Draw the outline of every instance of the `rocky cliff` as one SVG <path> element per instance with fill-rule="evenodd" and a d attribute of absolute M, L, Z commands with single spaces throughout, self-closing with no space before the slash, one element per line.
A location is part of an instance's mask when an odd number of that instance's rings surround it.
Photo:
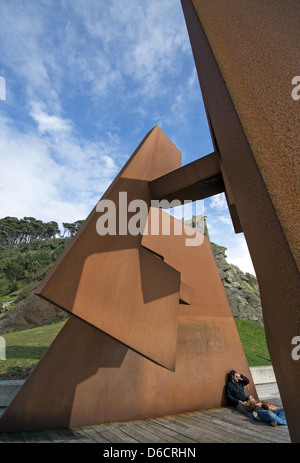
<path fill-rule="evenodd" d="M 227 262 L 226 248 L 211 242 L 205 216 L 197 216 L 190 220 L 186 220 L 185 223 L 190 226 L 197 229 L 210 239 L 211 246 L 223 285 L 234 317 L 240 319 L 254 321 L 263 325 L 263 320 L 260 296 L 258 284 L 255 276 L 249 273 L 245 273 L 236 266 Z"/>
<path fill-rule="evenodd" d="M 250 274 L 242 272 L 237 266 L 228 263 L 226 259 L 226 248 L 211 243 L 212 249 L 219 272 L 227 297 L 230 306 L 234 317 L 239 319 L 255 321 L 261 324 L 263 323 L 260 295 L 256 277 Z"/>

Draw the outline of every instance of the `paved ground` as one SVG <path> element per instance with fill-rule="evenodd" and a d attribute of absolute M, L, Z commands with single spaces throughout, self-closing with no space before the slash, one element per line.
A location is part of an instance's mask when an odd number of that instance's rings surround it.
<path fill-rule="evenodd" d="M 86 426 L 68 429 L 47 430 L 38 432 L 0 433 L 0 443 L 125 443 L 160 443 L 179 444 L 186 443 L 190 444 L 203 443 L 290 443 L 290 438 L 287 426 L 278 426 L 274 428 L 267 424 L 251 420 L 246 416 L 230 407 L 225 407 L 216 409 L 192 412 L 169 416 L 135 421 L 104 424 L 93 426 Z M 280 395 L 276 383 L 257 385 L 256 388 L 260 399 L 270 400 L 277 405 L 281 405 Z"/>

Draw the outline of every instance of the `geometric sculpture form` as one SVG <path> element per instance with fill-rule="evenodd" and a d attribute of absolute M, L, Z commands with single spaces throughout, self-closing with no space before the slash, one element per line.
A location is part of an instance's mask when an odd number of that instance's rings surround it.
<path fill-rule="evenodd" d="M 292 80 L 299 72 L 299 55 L 297 44 L 300 40 L 299 15 L 299 0 L 262 2 L 210 0 L 182 0 L 182 4 L 214 146 L 220 157 L 220 163 L 228 204 L 236 231 L 243 231 L 246 239 L 259 284 L 267 343 L 285 412 L 292 441 L 300 443 L 300 397 L 299 393 L 300 375 L 299 363 L 292 356 L 292 340 L 299 335 L 300 320 L 299 225 L 300 208 L 299 195 L 299 177 L 300 119 L 299 102 L 292 98 Z"/>
<path fill-rule="evenodd" d="M 225 402 L 223 390 L 226 374 L 233 367 L 252 378 L 212 252 L 208 238 L 157 208 L 150 208 L 152 196 L 150 184 L 154 180 L 180 167 L 180 153 L 157 126 L 145 138 L 102 198 L 111 200 L 118 206 L 121 192 L 126 192 L 129 201 L 142 198 L 149 207 L 146 219 L 141 226 L 141 233 L 133 236 L 120 234 L 118 222 L 116 235 L 99 236 L 97 229 L 98 220 L 108 211 L 99 212 L 96 207 L 45 278 L 36 293 L 71 313 L 69 319 L 0 419 L 0 431 L 25 431 L 85 425 L 150 417 L 222 406 Z M 167 217 L 170 221 L 169 235 L 160 228 Z M 257 398 L 255 388 L 251 382 L 248 393 Z M 187 246 L 187 240 L 195 239 L 198 246 Z M 128 212 L 128 221 L 134 217 Z"/>
<path fill-rule="evenodd" d="M 150 208 L 151 195 L 149 191 L 148 182 L 160 175 L 180 166 L 181 154 L 177 149 L 159 129 L 155 128 L 140 147 L 133 155 L 127 164 L 101 199 L 107 201 L 107 207 L 112 206 L 111 215 L 115 214 L 116 220 L 115 227 L 111 233 L 101 237 L 97 232 L 97 223 L 101 216 L 95 207 L 78 234 L 53 267 L 35 293 L 106 333 L 134 350 L 169 369 L 174 369 L 176 351 L 178 304 L 180 285 L 180 274 L 144 249 L 141 244 L 142 234 L 134 236 L 128 232 L 128 224 L 136 211 L 128 211 L 128 205 L 135 199 L 143 200 Z M 108 216 L 108 220 L 115 220 L 113 216 Z"/>

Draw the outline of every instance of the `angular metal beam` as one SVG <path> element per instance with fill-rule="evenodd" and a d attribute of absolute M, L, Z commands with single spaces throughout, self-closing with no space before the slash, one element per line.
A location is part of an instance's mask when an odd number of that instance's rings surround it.
<path fill-rule="evenodd" d="M 157 200 L 166 200 L 170 202 L 175 199 L 179 200 L 183 203 L 185 200 L 196 201 L 225 191 L 225 189 L 219 162 L 218 152 L 214 152 L 158 178 L 150 182 L 150 187 L 153 198 Z"/>

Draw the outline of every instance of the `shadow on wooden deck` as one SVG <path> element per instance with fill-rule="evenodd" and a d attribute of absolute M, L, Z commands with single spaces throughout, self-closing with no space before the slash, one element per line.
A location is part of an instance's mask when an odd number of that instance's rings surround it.
<path fill-rule="evenodd" d="M 169 416 L 125 422 L 119 422 L 90 426 L 86 426 L 67 429 L 48 430 L 36 432 L 0 433 L 0 443 L 73 443 L 138 444 L 161 443 L 176 444 L 221 443 L 291 443 L 288 426 L 280 426 L 272 427 L 265 423 L 251 420 L 245 415 L 230 407 L 190 412 Z M 281 402 L 276 385 L 263 385 L 256 389 L 261 399 L 269 400 L 280 407 Z"/>

